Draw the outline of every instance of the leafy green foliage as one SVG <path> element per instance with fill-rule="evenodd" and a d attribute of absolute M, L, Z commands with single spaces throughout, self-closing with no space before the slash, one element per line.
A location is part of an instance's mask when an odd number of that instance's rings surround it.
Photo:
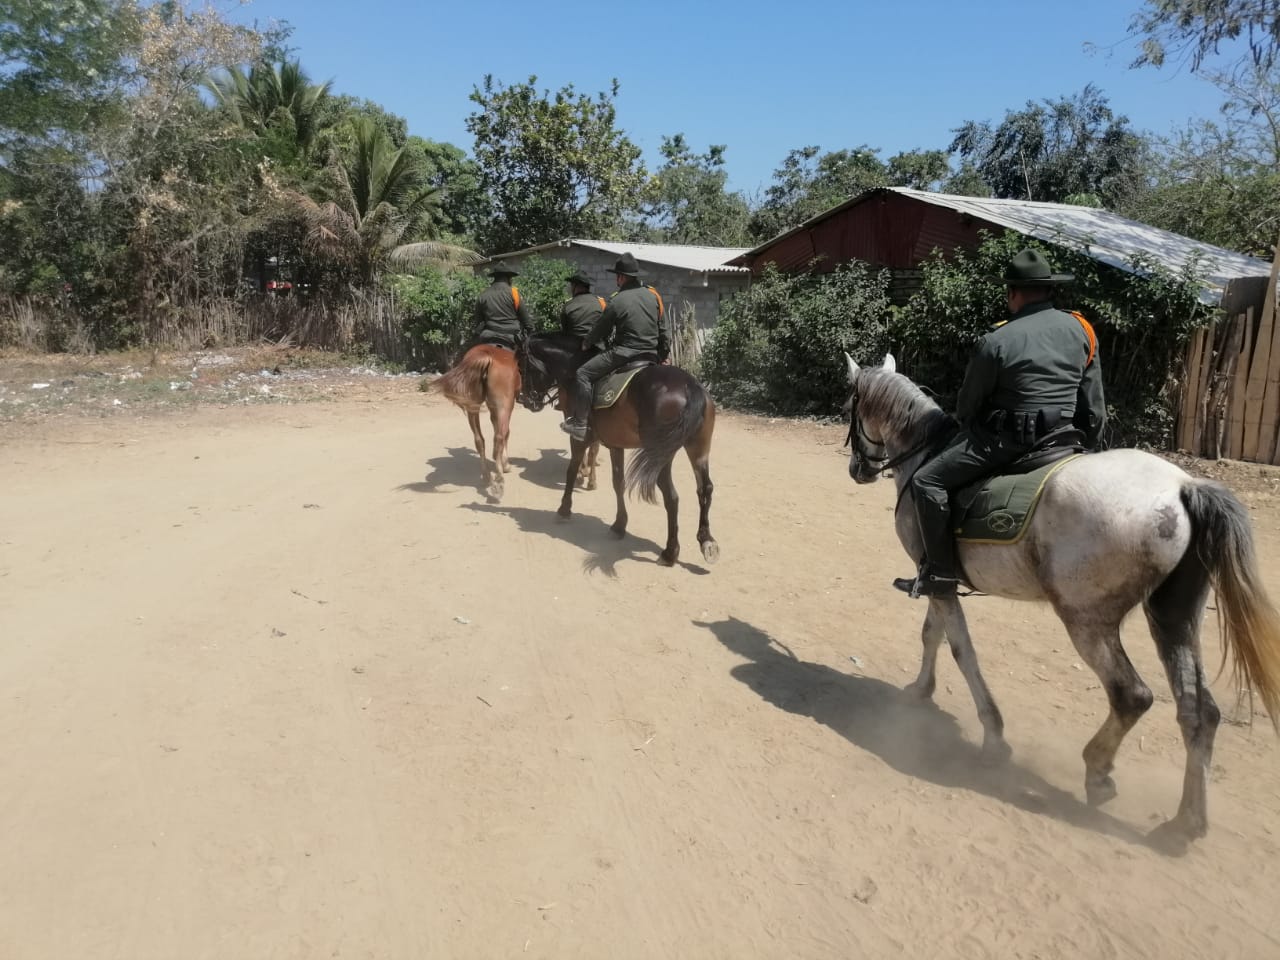
<path fill-rule="evenodd" d="M 1245 37 L 1249 58 L 1254 65 L 1268 69 L 1274 64 L 1280 48 L 1280 3 L 1275 0 L 1145 0 L 1142 9 L 1130 22 L 1129 37 L 1142 39 L 1141 52 L 1131 66 L 1162 66 L 1171 55 L 1175 60 L 1188 62 L 1192 72 L 1199 70 L 1207 57 L 1218 54 L 1221 44 Z"/>
<path fill-rule="evenodd" d="M 467 117 L 467 127 L 475 139 L 474 153 L 481 172 L 481 183 L 492 202 L 495 218 L 484 226 L 479 239 L 483 249 L 495 254 L 567 237 L 606 237 L 614 233 L 644 187 L 646 176 L 638 148 L 617 128 L 614 102 L 619 88 L 615 80 L 610 91 L 592 97 L 577 93 L 571 83 L 552 94 L 535 90 L 536 78 L 505 88 L 488 75 L 469 97 L 480 109 Z"/>
<path fill-rule="evenodd" d="M 652 199 L 647 208 L 648 240 L 661 243 L 738 246 L 746 241 L 750 211 L 748 203 L 741 193 L 728 191 L 724 157 L 726 146 L 712 144 L 704 154 L 695 154 L 681 133 L 664 138 L 660 151 L 665 161 L 651 184 Z"/>
<path fill-rule="evenodd" d="M 532 256 L 523 260 L 519 265 L 520 275 L 513 280 L 521 293 L 522 302 L 527 304 L 538 329 L 543 331 L 558 330 L 560 308 L 567 299 L 567 280 L 576 271 L 573 264 L 560 259 Z"/>
<path fill-rule="evenodd" d="M 949 149 L 976 172 L 995 197 L 1067 203 L 1072 198 L 1097 198 L 1102 205 L 1113 206 L 1141 190 L 1145 142 L 1129 126 L 1127 118 L 1113 114 L 1106 97 L 1092 84 L 1073 97 L 1035 103 L 1030 101 L 1020 111 L 1009 111 L 999 125 L 969 120 L 957 129 Z"/>
<path fill-rule="evenodd" d="M 394 276 L 389 282 L 398 302 L 398 313 L 404 317 L 404 332 L 409 348 L 409 363 L 415 369 L 445 369 L 453 363 L 459 351 L 470 335 L 476 298 L 486 285 L 485 278 L 472 275 L 470 271 L 455 271 L 446 273 L 432 269 L 426 269 L 416 274 Z"/>
<path fill-rule="evenodd" d="M 887 271 L 874 272 L 862 263 L 852 263 L 815 277 L 782 274 L 770 267 L 754 284 L 725 305 L 701 355 L 701 371 L 718 399 L 739 407 L 793 414 L 834 415 L 847 395 L 845 351 L 861 363 L 882 358 L 886 347 L 886 322 L 889 312 Z"/>

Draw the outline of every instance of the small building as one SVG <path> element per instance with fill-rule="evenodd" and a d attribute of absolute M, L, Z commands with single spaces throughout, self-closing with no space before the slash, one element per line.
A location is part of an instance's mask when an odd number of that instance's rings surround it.
<path fill-rule="evenodd" d="M 1144 224 L 1103 209 L 1065 204 L 961 196 L 894 187 L 872 189 L 836 206 L 728 261 L 732 265 L 747 267 L 755 276 L 771 263 L 784 272 L 827 271 L 855 259 L 893 273 L 895 299 L 906 300 L 918 281 L 920 266 L 936 248 L 945 254 L 978 247 L 983 230 L 995 236 L 1009 230 L 1084 254 L 1118 269 L 1134 272 L 1130 260 L 1140 254 L 1173 271 L 1180 271 L 1195 257 L 1204 283 L 1200 299 L 1232 313 L 1263 301 L 1270 263 Z"/>
<path fill-rule="evenodd" d="M 475 272 L 484 273 L 493 261 L 503 260 L 518 270 L 523 259 L 536 256 L 571 262 L 593 280 L 593 291 L 607 298 L 616 288 L 614 275 L 609 272 L 623 253 L 630 252 L 640 264 L 642 282 L 657 289 L 674 323 L 682 321 L 692 309 L 699 345 L 717 321 L 721 303 L 749 286 L 752 273 L 745 266 L 727 266 L 727 261 L 748 251 L 744 248 L 618 242 L 572 238 L 499 254 L 474 265 Z"/>

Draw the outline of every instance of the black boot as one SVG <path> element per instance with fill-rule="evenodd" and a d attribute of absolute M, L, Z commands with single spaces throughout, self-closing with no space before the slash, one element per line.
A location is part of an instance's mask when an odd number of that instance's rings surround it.
<path fill-rule="evenodd" d="M 899 578 L 892 582 L 895 588 L 907 593 L 912 597 L 954 595 L 959 581 L 956 571 L 954 535 L 951 526 L 949 505 L 917 496 L 914 500 L 918 525 L 925 551 L 925 558 L 915 579 Z"/>
<path fill-rule="evenodd" d="M 584 384 L 576 380 L 572 388 L 574 392 L 570 409 L 571 415 L 561 423 L 561 429 L 580 442 L 585 442 L 587 435 L 586 413 L 591 404 L 592 387 L 590 383 Z"/>

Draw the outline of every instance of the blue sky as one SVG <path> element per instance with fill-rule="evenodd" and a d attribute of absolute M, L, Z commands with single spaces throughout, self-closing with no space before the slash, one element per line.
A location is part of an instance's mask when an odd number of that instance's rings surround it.
<path fill-rule="evenodd" d="M 1128 69 L 1134 47 L 1124 42 L 1125 27 L 1141 0 L 1076 0 L 1070 3 L 943 0 L 782 4 L 746 0 L 730 5 L 669 2 L 631 3 L 394 3 L 383 0 L 256 0 L 234 14 L 242 21 L 284 19 L 296 28 L 290 42 L 314 79 L 333 79 L 335 91 L 369 98 L 407 119 L 411 133 L 472 149 L 464 118 L 475 108 L 467 97 L 487 72 L 508 85 L 536 73 L 539 88 L 553 90 L 571 81 L 579 91 L 595 93 L 619 78 L 618 123 L 643 150 L 652 169 L 663 134 L 683 132 L 695 149 L 723 142 L 732 187 L 752 192 L 766 187 L 773 170 L 790 149 L 813 144 L 828 150 L 865 144 L 881 148 L 882 158 L 906 149 L 947 147 L 952 129 L 967 119 L 997 119 L 1028 101 L 1073 94 L 1092 81 L 1138 129 L 1164 134 L 1191 118 L 1214 115 L 1221 99 L 1212 86 L 1180 69 Z"/>

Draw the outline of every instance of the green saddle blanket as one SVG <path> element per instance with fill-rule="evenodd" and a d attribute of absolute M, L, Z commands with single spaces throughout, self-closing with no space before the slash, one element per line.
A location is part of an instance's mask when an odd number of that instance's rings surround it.
<path fill-rule="evenodd" d="M 594 387 L 593 402 L 593 409 L 603 409 L 611 407 L 623 394 L 634 377 L 649 365 L 646 365 L 610 373 L 597 382 Z"/>
<path fill-rule="evenodd" d="M 977 484 L 959 491 L 955 497 L 956 539 L 961 542 L 997 544 L 1013 544 L 1020 541 L 1035 511 L 1047 481 L 1060 468 L 1082 454 L 1076 454 L 1053 462 L 1025 474 L 1001 475 L 984 479 Z"/>

